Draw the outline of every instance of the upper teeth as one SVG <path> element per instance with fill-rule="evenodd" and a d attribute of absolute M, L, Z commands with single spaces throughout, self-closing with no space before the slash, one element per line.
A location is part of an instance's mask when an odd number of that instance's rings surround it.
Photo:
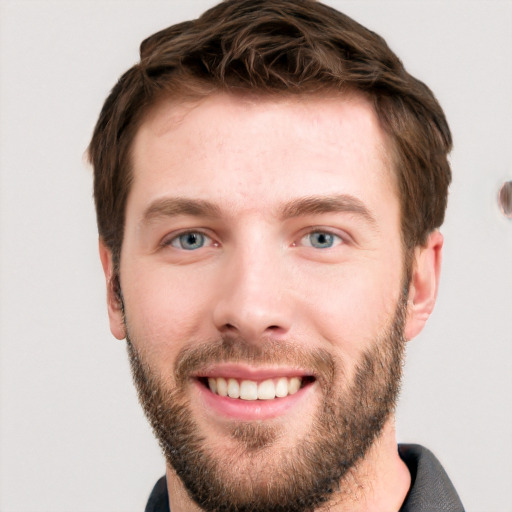
<path fill-rule="evenodd" d="M 231 398 L 240 398 L 244 400 L 270 400 L 279 397 L 284 397 L 296 393 L 300 388 L 302 383 L 301 378 L 297 377 L 288 378 L 284 377 L 277 379 L 269 379 L 259 382 L 248 380 L 243 380 L 239 381 L 233 378 L 220 378 L 208 378 L 208 383 L 211 391 L 221 396 L 228 396 Z"/>

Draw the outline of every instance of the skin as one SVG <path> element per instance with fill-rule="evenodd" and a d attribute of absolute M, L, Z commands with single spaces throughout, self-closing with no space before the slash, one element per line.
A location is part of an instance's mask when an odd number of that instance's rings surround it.
<path fill-rule="evenodd" d="M 163 383 L 174 386 L 173 366 L 181 350 L 226 335 L 237 336 L 252 344 L 293 340 L 302 350 L 321 349 L 344 361 L 344 380 L 350 384 L 361 355 L 390 323 L 402 291 L 404 267 L 400 227 L 400 209 L 395 180 L 387 149 L 389 144 L 369 103 L 359 95 L 277 99 L 238 97 L 218 93 L 185 108 L 167 100 L 154 107 L 140 127 L 133 144 L 134 179 L 126 207 L 126 223 L 120 263 L 120 280 L 126 317 L 134 346 Z M 410 474 L 397 454 L 394 420 L 391 416 L 365 458 L 353 468 L 346 485 L 353 487 L 352 492 L 333 497 L 329 510 L 397 511 L 410 486 Z M 404 335 L 409 341 L 420 332 L 434 307 L 441 262 L 442 236 L 436 231 L 414 252 Z M 270 421 L 285 433 L 268 454 L 269 459 L 307 434 L 321 402 L 320 389 L 313 384 L 304 399 Z M 238 448 L 229 433 L 233 420 L 206 406 L 192 382 L 187 389 L 191 410 L 202 434 L 219 457 Z M 100 253 L 107 282 L 109 316 L 112 333 L 121 340 L 126 334 L 123 313 L 112 286 L 113 268 L 111 252 L 100 240 Z M 197 511 L 171 467 L 167 471 L 172 511 Z M 344 199 L 343 208 L 321 212 L 292 207 L 306 197 L 325 204 L 325 198 Z M 215 210 L 197 214 L 177 212 L 175 198 L 209 202 Z M 195 250 L 181 249 L 178 236 L 189 229 L 206 234 L 206 244 Z M 311 232 L 335 234 L 331 248 L 312 247 Z M 248 365 L 240 366 L 240 372 L 261 371 Z M 241 461 L 242 467 L 250 468 L 250 461 Z"/>

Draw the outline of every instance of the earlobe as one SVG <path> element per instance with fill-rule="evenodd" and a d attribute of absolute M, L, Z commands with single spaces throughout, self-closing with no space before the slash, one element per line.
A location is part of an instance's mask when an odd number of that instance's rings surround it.
<path fill-rule="evenodd" d="M 436 230 L 429 235 L 427 242 L 424 246 L 416 247 L 412 264 L 411 278 L 407 308 L 407 317 L 405 329 L 405 336 L 407 340 L 411 340 L 420 333 L 433 310 L 436 301 L 439 283 L 442 257 L 443 237 L 441 233 Z"/>
<path fill-rule="evenodd" d="M 118 276 L 114 270 L 114 268 L 111 250 L 106 246 L 101 238 L 99 240 L 99 253 L 105 277 L 107 290 L 107 305 L 111 332 L 119 340 L 124 339 L 126 335 L 122 302 L 120 295 L 119 283 Z"/>

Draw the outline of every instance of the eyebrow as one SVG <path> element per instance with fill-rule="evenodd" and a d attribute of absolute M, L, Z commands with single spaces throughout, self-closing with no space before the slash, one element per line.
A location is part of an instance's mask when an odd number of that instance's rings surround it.
<path fill-rule="evenodd" d="M 216 205 L 206 200 L 182 198 L 166 198 L 159 199 L 151 203 L 144 213 L 142 223 L 148 223 L 162 217 L 171 217 L 181 215 L 189 215 L 199 217 L 210 217 L 219 218 L 221 214 L 220 208 Z"/>
<path fill-rule="evenodd" d="M 355 214 L 361 217 L 374 227 L 377 223 L 374 216 L 361 200 L 351 195 L 341 194 L 328 196 L 311 196 L 295 199 L 285 204 L 280 211 L 281 220 L 310 215 L 328 213 L 348 213 Z M 148 223 L 162 217 L 170 217 L 182 215 L 188 215 L 198 217 L 220 218 L 222 214 L 221 209 L 215 204 L 207 200 L 200 199 L 180 198 L 159 198 L 148 206 L 144 213 L 142 223 Z"/>
<path fill-rule="evenodd" d="M 328 213 L 351 213 L 360 216 L 370 224 L 374 226 L 377 224 L 376 219 L 370 211 L 361 200 L 353 196 L 343 194 L 328 196 L 313 196 L 301 198 L 292 201 L 284 206 L 281 213 L 282 219 L 286 219 L 308 215 Z"/>

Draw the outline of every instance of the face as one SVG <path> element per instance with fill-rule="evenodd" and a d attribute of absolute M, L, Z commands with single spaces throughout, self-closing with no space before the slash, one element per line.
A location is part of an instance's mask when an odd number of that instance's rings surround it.
<path fill-rule="evenodd" d="M 367 453 L 393 409 L 400 375 L 406 300 L 399 203 L 385 139 L 371 106 L 359 96 L 254 100 L 218 94 L 187 108 L 162 102 L 141 125 L 133 146 L 134 179 L 127 204 L 125 232 L 120 264 L 120 282 L 124 310 L 111 308 L 111 329 L 120 338 L 127 334 L 134 375 L 141 399 L 169 462 L 194 498 L 206 510 L 262 510 L 310 510 L 343 487 L 343 476 Z"/>

